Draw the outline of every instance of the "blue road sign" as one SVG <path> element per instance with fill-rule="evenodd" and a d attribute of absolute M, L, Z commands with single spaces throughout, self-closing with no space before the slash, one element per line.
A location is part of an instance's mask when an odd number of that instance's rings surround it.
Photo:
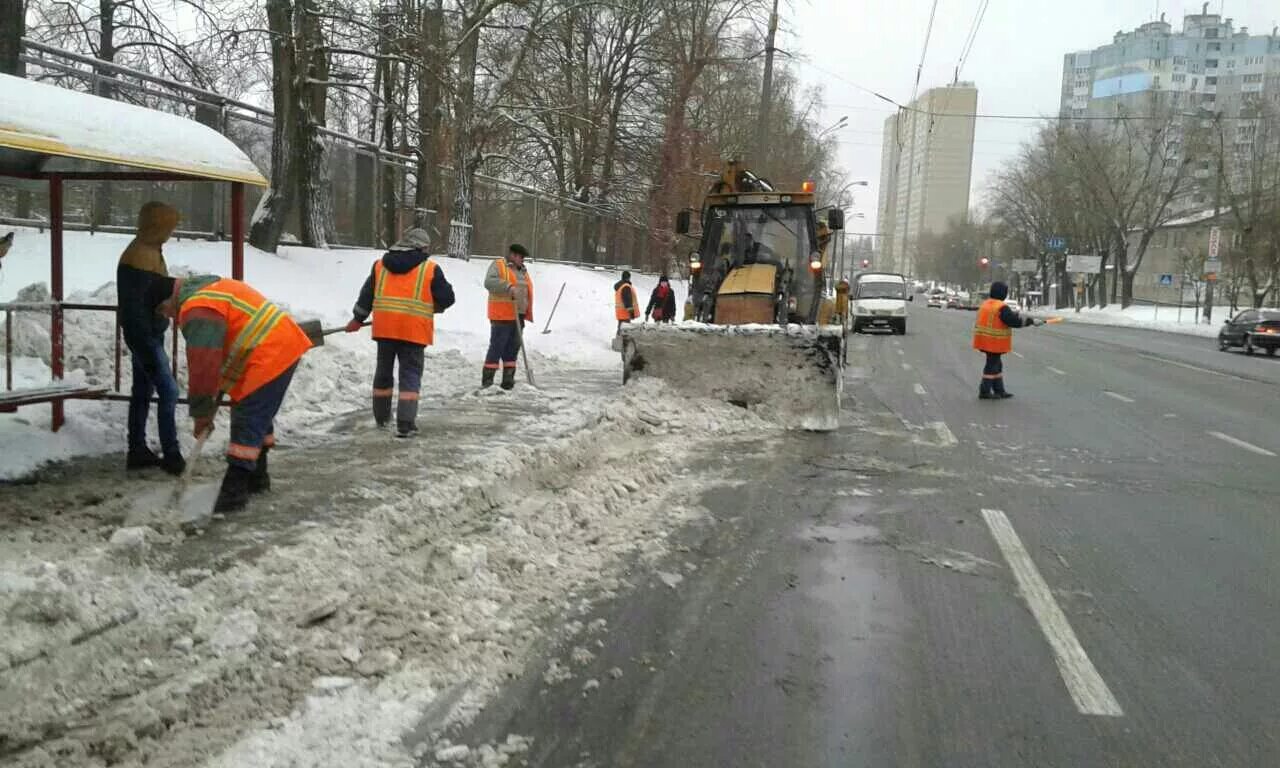
<path fill-rule="evenodd" d="M 1169 287 L 1173 285 L 1173 275 L 1165 273 L 1159 275 L 1159 285 L 1165 287 Z"/>
<path fill-rule="evenodd" d="M 1057 236 L 1053 236 L 1045 240 L 1046 248 L 1053 251 L 1060 251 L 1065 250 L 1066 246 L 1065 238 Z"/>

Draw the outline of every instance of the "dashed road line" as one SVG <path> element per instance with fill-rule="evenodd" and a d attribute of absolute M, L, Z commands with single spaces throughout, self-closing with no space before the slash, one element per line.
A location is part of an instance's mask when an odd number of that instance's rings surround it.
<path fill-rule="evenodd" d="M 1046 366 L 1048 370 L 1056 374 L 1061 376 L 1065 376 L 1066 372 L 1055 367 L 1051 366 Z"/>
<path fill-rule="evenodd" d="M 1241 381 L 1246 381 L 1241 377 L 1206 368 L 1161 357 L 1152 355 L 1139 353 L 1138 356 L 1146 359 L 1187 369 L 1215 376 L 1234 379 Z"/>
<path fill-rule="evenodd" d="M 901 364 L 904 371 L 908 371 L 912 370 L 912 366 L 908 363 L 904 362 Z"/>
<path fill-rule="evenodd" d="M 1132 403 L 1136 402 L 1134 399 L 1119 393 L 1105 390 L 1104 389 L 1103 394 L 1116 400 L 1126 403 Z"/>
<path fill-rule="evenodd" d="M 913 387 L 915 394 L 922 396 L 927 395 L 927 392 L 923 385 L 919 383 L 914 383 Z"/>
<path fill-rule="evenodd" d="M 1010 353 L 1020 359 L 1025 359 L 1025 356 L 1018 352 L 1014 351 Z"/>
<path fill-rule="evenodd" d="M 1269 457 L 1275 457 L 1277 454 L 1271 451 L 1252 444 L 1245 441 L 1217 431 L 1208 431 L 1209 435 L 1227 443 L 1234 445 L 1257 454 Z"/>
<path fill-rule="evenodd" d="M 905 350 L 904 350 L 900 348 L 898 350 L 897 348 L 897 353 L 901 356 L 905 356 Z"/>
<path fill-rule="evenodd" d="M 1047 584 L 1004 513 L 998 510 L 982 509 L 982 515 L 992 535 L 1014 574 L 1020 591 L 1050 646 L 1063 681 L 1079 712 L 1086 715 L 1117 717 L 1123 715 L 1123 710 L 1087 655 Z"/>

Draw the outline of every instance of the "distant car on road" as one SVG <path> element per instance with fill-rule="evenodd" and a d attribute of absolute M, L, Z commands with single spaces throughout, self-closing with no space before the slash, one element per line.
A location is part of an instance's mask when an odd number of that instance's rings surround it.
<path fill-rule="evenodd" d="M 1248 309 L 1240 312 L 1225 322 L 1218 335 L 1219 350 L 1226 351 L 1233 347 L 1243 347 L 1245 354 L 1252 355 L 1259 349 L 1265 350 L 1269 356 L 1274 356 L 1280 346 L 1280 311 Z"/>
<path fill-rule="evenodd" d="M 934 308 L 945 308 L 946 304 L 946 298 L 944 293 L 940 292 L 934 292 L 929 295 L 927 302 L 927 307 Z"/>
<path fill-rule="evenodd" d="M 946 305 L 946 309 L 964 309 L 964 300 L 959 297 L 954 295 L 947 298 Z"/>

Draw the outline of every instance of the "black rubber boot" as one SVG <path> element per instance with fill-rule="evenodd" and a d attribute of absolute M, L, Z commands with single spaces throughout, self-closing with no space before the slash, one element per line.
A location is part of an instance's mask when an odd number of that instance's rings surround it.
<path fill-rule="evenodd" d="M 496 372 L 495 369 L 486 367 L 482 371 L 481 388 L 487 388 L 493 385 Z"/>
<path fill-rule="evenodd" d="M 372 399 L 372 408 L 375 422 L 378 427 L 385 427 L 389 422 L 391 418 L 391 396 L 374 396 Z"/>
<path fill-rule="evenodd" d="M 180 454 L 168 454 L 161 459 L 159 464 L 162 470 L 167 473 L 174 476 L 180 476 L 185 470 L 186 466 L 186 462 Z"/>
<path fill-rule="evenodd" d="M 510 390 L 514 388 L 516 376 L 516 367 L 504 367 L 500 387 L 505 390 Z"/>
<path fill-rule="evenodd" d="M 127 455 L 126 462 L 126 470 L 136 470 L 147 469 L 161 466 L 161 459 L 148 448 L 144 447 L 137 450 L 130 450 Z"/>
<path fill-rule="evenodd" d="M 270 477 L 268 471 L 268 455 L 270 449 L 264 447 L 261 451 L 258 461 L 248 480 L 248 491 L 251 493 L 262 493 L 270 490 L 271 484 Z"/>
<path fill-rule="evenodd" d="M 399 421 L 397 424 L 396 438 L 406 438 L 415 437 L 419 433 L 415 423 L 411 422 Z"/>
<path fill-rule="evenodd" d="M 224 513 L 242 510 L 246 507 L 249 499 L 249 482 L 253 471 L 236 465 L 229 465 L 224 476 L 213 509 L 213 513 Z"/>

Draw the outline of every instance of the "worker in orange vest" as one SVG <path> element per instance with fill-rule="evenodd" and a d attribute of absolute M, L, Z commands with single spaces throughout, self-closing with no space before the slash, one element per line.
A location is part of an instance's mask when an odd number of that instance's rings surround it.
<path fill-rule="evenodd" d="M 484 286 L 488 293 L 487 315 L 491 325 L 490 342 L 483 366 L 481 387 L 486 388 L 492 385 L 498 369 L 502 369 L 501 389 L 509 390 L 514 387 L 517 361 L 524 324 L 533 320 L 533 288 L 531 278 L 525 267 L 525 260 L 529 255 L 527 249 L 519 244 L 511 244 L 505 258 L 493 262 L 486 274 Z"/>
<path fill-rule="evenodd" d="M 622 324 L 640 318 L 640 311 L 635 290 L 631 282 L 631 274 L 628 270 L 624 270 L 621 275 L 621 279 L 614 285 L 615 311 L 615 317 L 618 322 L 617 330 L 620 331 Z"/>
<path fill-rule="evenodd" d="M 1004 301 L 1008 295 L 1008 285 L 998 281 L 992 284 L 989 295 L 979 308 L 973 332 L 973 347 L 985 354 L 986 358 L 979 393 L 979 399 L 1006 399 L 1014 396 L 1004 388 L 1002 356 L 1012 351 L 1012 329 L 1042 325 L 1044 321 L 1021 316 Z"/>
<path fill-rule="evenodd" d="M 301 357 L 311 346 L 310 340 L 289 315 L 244 282 L 210 275 L 181 279 L 159 278 L 148 287 L 147 301 L 166 317 L 176 318 L 187 345 L 189 403 L 196 438 L 210 434 L 221 394 L 231 399 L 230 440 L 227 451 L 227 466 L 213 511 L 230 512 L 245 508 L 250 494 L 270 490 L 267 454 L 275 443 L 273 423 Z"/>
<path fill-rule="evenodd" d="M 346 330 L 349 334 L 358 331 L 372 313 L 372 335 L 377 344 L 377 359 L 373 382 L 372 401 L 373 416 L 378 427 L 385 427 L 391 419 L 393 388 L 397 363 L 399 368 L 399 387 L 396 409 L 396 437 L 407 438 L 417 433 L 416 421 L 426 349 L 434 340 L 434 315 L 451 307 L 455 301 L 453 289 L 437 264 L 429 259 L 430 236 L 422 229 L 414 228 L 407 231 L 373 267 L 361 290 Z"/>

